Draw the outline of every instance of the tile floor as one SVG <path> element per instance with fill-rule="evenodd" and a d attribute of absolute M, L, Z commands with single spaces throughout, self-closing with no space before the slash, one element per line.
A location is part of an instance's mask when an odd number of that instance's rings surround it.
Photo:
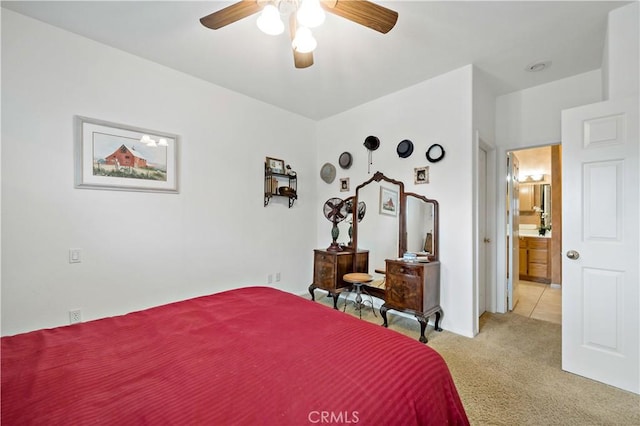
<path fill-rule="evenodd" d="M 519 292 L 519 300 L 513 311 L 514 313 L 536 319 L 557 323 L 561 323 L 562 317 L 561 288 L 551 288 L 550 285 L 527 281 L 520 281 Z"/>

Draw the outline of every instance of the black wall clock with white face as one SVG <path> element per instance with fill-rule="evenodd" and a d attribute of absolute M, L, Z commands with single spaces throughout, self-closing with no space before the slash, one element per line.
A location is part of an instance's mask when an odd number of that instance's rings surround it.
<path fill-rule="evenodd" d="M 443 147 L 439 144 L 432 144 L 428 149 L 426 153 L 426 157 L 430 163 L 435 163 L 443 159 L 445 155 L 445 151 Z"/>

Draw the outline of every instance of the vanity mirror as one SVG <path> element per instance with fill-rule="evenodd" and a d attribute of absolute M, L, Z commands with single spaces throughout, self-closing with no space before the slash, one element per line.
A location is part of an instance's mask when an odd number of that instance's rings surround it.
<path fill-rule="evenodd" d="M 421 195 L 414 193 L 405 193 L 404 203 L 406 227 L 405 246 L 401 246 L 401 251 L 416 253 L 420 256 L 425 256 L 432 260 L 438 260 L 438 205 L 437 201 L 429 199 Z"/>
<path fill-rule="evenodd" d="M 355 204 L 363 202 L 368 206 L 380 206 L 371 210 L 361 222 L 353 222 L 353 246 L 369 251 L 369 264 L 372 269 L 384 269 L 385 260 L 398 258 L 402 255 L 401 228 L 403 224 L 404 212 L 401 203 L 404 186 L 402 182 L 389 178 L 377 171 L 372 178 L 356 187 Z"/>

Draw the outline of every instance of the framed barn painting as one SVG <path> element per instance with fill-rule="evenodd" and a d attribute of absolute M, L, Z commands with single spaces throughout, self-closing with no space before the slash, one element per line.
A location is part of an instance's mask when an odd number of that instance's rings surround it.
<path fill-rule="evenodd" d="M 134 127 L 80 116 L 76 116 L 75 177 L 75 188 L 178 193 L 178 136 L 162 132 Z"/>
<path fill-rule="evenodd" d="M 387 188 L 381 186 L 380 189 L 379 212 L 384 215 L 397 216 L 398 208 L 398 191 Z"/>

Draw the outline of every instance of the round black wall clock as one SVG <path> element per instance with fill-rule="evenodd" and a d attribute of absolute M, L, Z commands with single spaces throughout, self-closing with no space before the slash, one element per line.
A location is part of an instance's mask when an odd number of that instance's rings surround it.
<path fill-rule="evenodd" d="M 429 148 L 426 153 L 426 157 L 430 163 L 435 163 L 443 159 L 445 155 L 445 151 L 443 147 L 439 144 L 434 144 L 429 147 Z"/>

